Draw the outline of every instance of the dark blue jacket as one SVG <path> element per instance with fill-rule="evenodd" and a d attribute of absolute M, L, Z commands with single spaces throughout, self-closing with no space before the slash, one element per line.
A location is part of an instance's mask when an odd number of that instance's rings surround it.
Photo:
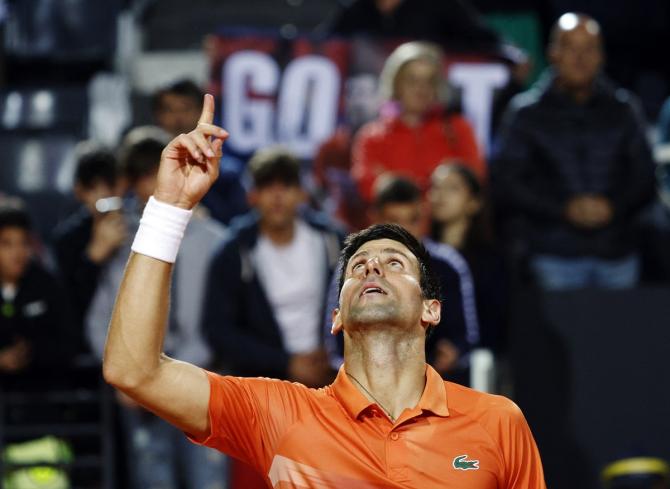
<path fill-rule="evenodd" d="M 210 268 L 203 315 L 203 330 L 221 366 L 235 375 L 246 376 L 263 376 L 277 378 L 287 378 L 287 368 L 290 355 L 285 349 L 277 320 L 254 267 L 252 252 L 256 245 L 259 235 L 259 218 L 257 212 L 251 212 L 233 221 L 229 237 L 215 254 Z M 336 265 L 343 236 L 330 225 L 326 218 L 314 213 L 307 213 L 301 216 L 302 220 L 322 234 L 327 259 L 323 266 L 328 270 L 326 275 L 329 281 Z"/>
<path fill-rule="evenodd" d="M 596 79 L 592 96 L 585 104 L 579 104 L 556 88 L 553 75 L 550 71 L 535 87 L 513 99 L 504 119 L 497 153 L 492 164 L 493 191 L 499 208 L 509 216 L 522 219 L 531 253 L 543 253 L 572 257 L 589 255 L 605 258 L 618 258 L 635 250 L 635 243 L 632 225 L 634 215 L 654 197 L 653 159 L 645 134 L 645 125 L 636 101 L 624 89 L 615 89 L 603 76 Z M 613 203 L 614 217 L 610 224 L 600 229 L 586 230 L 576 228 L 564 219 L 564 208 L 571 197 L 587 193 L 604 195 Z"/>

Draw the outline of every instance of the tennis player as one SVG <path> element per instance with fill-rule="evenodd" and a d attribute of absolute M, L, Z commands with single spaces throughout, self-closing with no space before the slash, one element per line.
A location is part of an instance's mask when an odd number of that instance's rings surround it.
<path fill-rule="evenodd" d="M 545 489 L 542 465 L 533 437 L 519 408 L 506 398 L 485 394 L 443 380 L 425 361 L 424 346 L 426 332 L 440 320 L 439 291 L 429 269 L 429 255 L 418 241 L 398 225 L 376 225 L 349 237 L 341 255 L 340 307 L 333 312 L 333 333 L 345 335 L 344 363 L 334 383 L 321 389 L 265 378 L 242 378 L 218 375 L 161 354 L 169 305 L 170 275 L 184 229 L 193 208 L 217 179 L 219 155 L 227 133 L 213 124 L 214 100 L 207 94 L 197 128 L 172 140 L 163 152 L 155 193 L 145 209 L 112 316 L 105 352 L 104 373 L 106 380 L 131 398 L 184 431 L 195 442 L 218 449 L 251 465 L 266 477 L 269 488 L 367 488 Z"/>

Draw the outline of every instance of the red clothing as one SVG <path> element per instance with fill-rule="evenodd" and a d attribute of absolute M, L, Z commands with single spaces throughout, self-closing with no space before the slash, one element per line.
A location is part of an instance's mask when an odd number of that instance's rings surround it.
<path fill-rule="evenodd" d="M 362 127 L 354 140 L 352 174 L 364 199 L 371 201 L 373 186 L 377 177 L 382 173 L 389 171 L 411 178 L 423 189 L 427 189 L 431 172 L 441 163 L 451 159 L 457 159 L 471 169 L 482 180 L 486 175 L 486 168 L 472 129 L 468 122 L 461 116 L 437 111 L 427 116 L 421 124 L 415 127 L 409 127 L 397 117 L 379 119 L 371 122 Z"/>

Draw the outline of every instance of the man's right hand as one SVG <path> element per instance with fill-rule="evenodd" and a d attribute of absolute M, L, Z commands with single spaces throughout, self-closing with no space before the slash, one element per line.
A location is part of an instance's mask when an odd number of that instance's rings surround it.
<path fill-rule="evenodd" d="M 216 180 L 219 173 L 219 164 L 222 144 L 229 135 L 225 130 L 213 124 L 214 114 L 214 99 L 210 94 L 206 94 L 204 100 L 202 112 L 197 127 L 187 134 L 182 134 L 173 139 L 163 150 L 157 179 L 157 184 L 154 196 L 157 200 L 186 209 L 192 209 L 202 198 Z"/>

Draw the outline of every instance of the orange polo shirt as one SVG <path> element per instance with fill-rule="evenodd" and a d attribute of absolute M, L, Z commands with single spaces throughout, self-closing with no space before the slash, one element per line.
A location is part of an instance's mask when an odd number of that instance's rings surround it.
<path fill-rule="evenodd" d="M 211 431 L 207 439 L 194 441 L 222 451 L 247 463 L 268 477 L 268 484 L 275 488 L 336 488 L 359 489 L 385 488 L 522 489 L 545 489 L 541 460 L 530 430 L 519 408 L 507 398 L 478 392 L 443 380 L 431 367 L 427 365 L 425 390 L 417 406 L 404 411 L 394 424 L 376 404 L 367 400 L 350 381 L 342 368 L 333 384 L 322 389 L 310 389 L 300 384 L 263 378 L 238 378 L 208 373 L 211 389 L 209 408 Z"/>

